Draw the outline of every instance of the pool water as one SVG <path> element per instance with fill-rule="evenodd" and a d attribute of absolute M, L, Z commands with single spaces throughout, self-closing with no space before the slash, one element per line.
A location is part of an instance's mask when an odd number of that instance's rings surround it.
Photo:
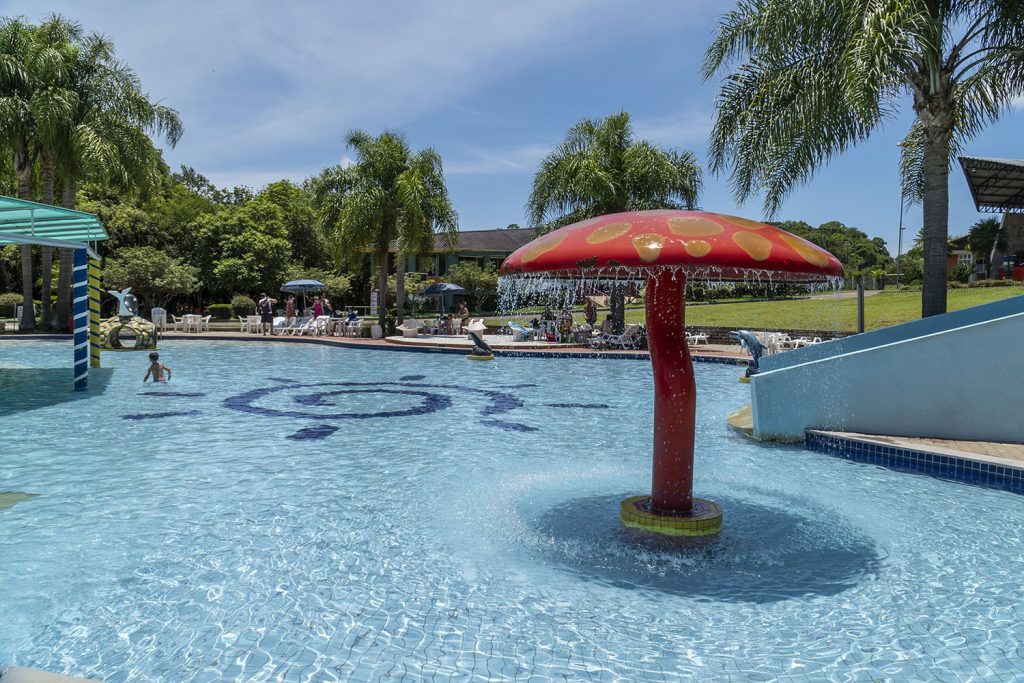
<path fill-rule="evenodd" d="M 0 366 L 60 367 L 59 371 L 0 370 L 0 490 L 38 494 L 0 512 L 0 661 L 111 681 L 556 680 L 619 681 L 730 680 L 737 681 L 1020 680 L 1023 674 L 1024 497 L 863 465 L 790 447 L 756 445 L 727 429 L 724 417 L 749 399 L 737 366 L 697 363 L 698 406 L 696 492 L 725 508 L 725 530 L 717 541 L 694 546 L 654 541 L 619 528 L 618 501 L 649 490 L 652 391 L 649 363 L 636 361 L 502 358 L 474 364 L 459 356 L 279 344 L 166 342 L 161 358 L 175 373 L 170 385 L 143 385 L 144 354 L 108 354 L 87 395 L 70 393 L 70 345 L 21 342 L 0 344 Z"/>

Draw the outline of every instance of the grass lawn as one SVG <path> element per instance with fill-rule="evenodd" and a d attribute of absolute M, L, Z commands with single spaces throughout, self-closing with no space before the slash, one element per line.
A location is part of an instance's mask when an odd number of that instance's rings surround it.
<path fill-rule="evenodd" d="M 856 331 L 857 298 L 830 299 L 801 299 L 736 303 L 694 304 L 687 306 L 686 323 L 691 326 L 749 327 L 755 329 Z M 865 298 L 865 324 L 867 329 L 875 329 L 920 318 L 921 291 L 906 291 L 898 292 L 889 290 Z M 992 287 L 994 288 L 950 289 L 948 295 L 948 310 L 952 311 L 1024 294 L 1024 288 L 1012 287 Z M 639 308 L 627 310 L 626 318 L 628 323 L 644 323 L 644 310 Z M 510 319 L 524 320 L 525 318 L 496 318 L 487 318 L 487 325 L 502 326 Z M 576 312 L 577 319 L 582 319 L 582 312 Z"/>

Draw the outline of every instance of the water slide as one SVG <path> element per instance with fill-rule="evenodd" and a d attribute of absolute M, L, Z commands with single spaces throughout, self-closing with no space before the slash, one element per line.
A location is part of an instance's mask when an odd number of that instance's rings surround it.
<path fill-rule="evenodd" d="M 806 428 L 884 435 L 1024 443 L 1024 295 L 761 358 L 761 373 L 751 378 L 753 434 L 763 440 L 803 440 Z"/>

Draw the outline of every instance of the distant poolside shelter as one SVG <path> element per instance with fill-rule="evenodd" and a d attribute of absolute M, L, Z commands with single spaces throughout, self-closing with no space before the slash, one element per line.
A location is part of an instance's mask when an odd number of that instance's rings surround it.
<path fill-rule="evenodd" d="M 97 215 L 65 208 L 0 195 L 0 244 L 25 244 L 70 249 L 74 252 L 72 287 L 74 358 L 74 389 L 83 390 L 87 387 L 89 365 L 99 368 L 99 288 L 100 258 L 96 250 L 97 243 L 110 238 Z"/>
<path fill-rule="evenodd" d="M 978 212 L 1002 213 L 1002 233 L 1006 241 L 1006 253 L 992 252 L 989 265 L 989 276 L 994 277 L 1000 274 L 1017 279 L 1024 279 L 1024 160 L 977 157 L 960 157 L 959 160 Z"/>

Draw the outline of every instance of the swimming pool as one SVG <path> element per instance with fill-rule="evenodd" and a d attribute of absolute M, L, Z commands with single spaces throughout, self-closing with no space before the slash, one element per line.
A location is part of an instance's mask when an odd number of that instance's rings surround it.
<path fill-rule="evenodd" d="M 0 661 L 113 681 L 388 680 L 915 680 L 981 678 L 1010 681 L 1024 676 L 1022 591 L 1024 497 L 872 467 L 788 447 L 757 446 L 727 429 L 723 418 L 748 399 L 736 366 L 697 363 L 698 411 L 695 493 L 719 501 L 726 513 L 723 536 L 711 545 L 679 550 L 627 534 L 618 525 L 618 501 L 649 489 L 652 388 L 647 362 L 505 358 L 473 364 L 458 356 L 291 345 L 166 342 L 161 359 L 175 371 L 173 384 L 143 386 L 144 354 L 108 354 L 88 396 L 71 394 L 68 344 L 0 343 L 0 364 L 59 367 L 65 384 L 30 384 L 33 372 L 0 373 L 0 490 L 39 494 L 0 512 Z"/>

